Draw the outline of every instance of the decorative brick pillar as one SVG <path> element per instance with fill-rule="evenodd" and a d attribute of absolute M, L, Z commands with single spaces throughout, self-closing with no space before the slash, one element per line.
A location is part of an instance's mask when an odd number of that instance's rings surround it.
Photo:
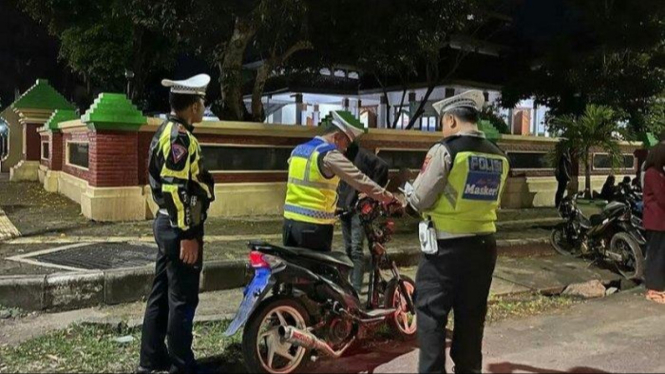
<path fill-rule="evenodd" d="M 89 184 L 81 199 L 82 212 L 86 217 L 99 221 L 116 221 L 141 220 L 146 218 L 147 205 L 143 187 L 139 185 L 139 162 L 143 159 L 139 153 L 139 128 L 147 123 L 146 117 L 122 94 L 101 93 L 80 120 L 89 128 Z"/>
<path fill-rule="evenodd" d="M 69 102 L 43 79 L 38 79 L 35 84 L 31 87 L 12 104 L 13 111 L 18 114 L 22 132 L 22 160 L 10 170 L 10 180 L 15 181 L 27 180 L 34 181 L 39 180 L 39 169 L 42 151 L 41 144 L 41 137 L 38 131 L 49 119 L 54 111 L 58 109 L 67 110 L 74 110 L 74 106 Z"/>
<path fill-rule="evenodd" d="M 40 157 L 41 165 L 39 169 L 39 181 L 43 184 L 45 189 L 50 192 L 58 192 L 58 186 L 59 174 L 63 167 L 63 157 L 64 153 L 63 142 L 63 135 L 59 127 L 60 123 L 77 119 L 79 117 L 74 110 L 61 109 L 57 109 L 42 128 L 38 130 L 41 137 L 40 148 Z"/>

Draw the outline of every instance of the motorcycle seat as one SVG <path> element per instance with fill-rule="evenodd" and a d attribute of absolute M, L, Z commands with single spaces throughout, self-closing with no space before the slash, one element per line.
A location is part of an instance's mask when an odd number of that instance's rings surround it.
<path fill-rule="evenodd" d="M 291 255 L 302 257 L 325 263 L 352 268 L 354 265 L 346 253 L 338 252 L 321 252 L 305 248 L 286 246 L 279 246 L 261 241 L 251 241 L 250 244 L 254 247 L 269 247 L 271 250 L 279 252 L 286 252 Z"/>
<path fill-rule="evenodd" d="M 605 217 L 603 214 L 595 214 L 590 217 L 590 222 L 591 226 L 596 226 L 601 225 Z"/>
<path fill-rule="evenodd" d="M 331 251 L 333 252 L 320 252 L 304 248 L 292 247 L 287 247 L 294 252 L 299 256 L 319 261 L 336 265 L 340 265 L 349 268 L 353 268 L 354 265 L 346 253 Z"/>
<path fill-rule="evenodd" d="M 607 217 L 613 216 L 621 211 L 626 208 L 626 204 L 622 202 L 617 201 L 613 201 L 607 205 L 603 208 L 603 214 Z"/>
<path fill-rule="evenodd" d="M 581 226 L 586 229 L 588 229 L 592 227 L 593 225 L 591 220 L 590 220 L 585 216 L 581 214 L 579 216 Z"/>

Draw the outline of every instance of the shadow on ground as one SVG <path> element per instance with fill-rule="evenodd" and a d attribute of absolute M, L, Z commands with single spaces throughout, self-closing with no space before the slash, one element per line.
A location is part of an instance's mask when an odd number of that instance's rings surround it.
<path fill-rule="evenodd" d="M 528 365 L 506 362 L 491 364 L 487 367 L 490 373 L 515 373 L 516 371 L 530 373 L 608 373 L 605 371 L 588 367 L 576 367 L 563 371 L 536 367 Z"/>

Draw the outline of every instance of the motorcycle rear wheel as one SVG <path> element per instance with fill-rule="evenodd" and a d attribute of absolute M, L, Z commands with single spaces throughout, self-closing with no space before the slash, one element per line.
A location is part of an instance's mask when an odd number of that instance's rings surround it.
<path fill-rule="evenodd" d="M 581 252 L 577 247 L 577 246 L 569 242 L 566 233 L 566 223 L 560 223 L 554 227 L 551 233 L 550 242 L 553 248 L 560 254 L 566 256 L 579 257 L 583 256 Z"/>
<path fill-rule="evenodd" d="M 293 346 L 280 340 L 277 328 L 291 326 L 303 330 L 307 328 L 310 317 L 306 310 L 298 301 L 289 298 L 277 297 L 265 300 L 250 317 L 244 329 L 241 345 L 246 368 L 252 373 L 275 373 L 286 374 L 300 372 L 309 360 L 310 353 L 305 348 Z"/>
<path fill-rule="evenodd" d="M 620 253 L 628 258 L 621 263 L 614 262 L 614 264 L 621 275 L 628 280 L 643 280 L 644 264 L 645 263 L 642 251 L 639 244 L 632 236 L 625 232 L 619 232 L 612 237 L 610 244 L 610 250 L 615 253 Z"/>
<path fill-rule="evenodd" d="M 402 291 L 396 278 L 392 278 L 386 287 L 384 307 L 388 309 L 396 308 L 397 312 L 388 318 L 388 324 L 393 331 L 401 340 L 411 340 L 416 337 L 417 327 L 417 320 L 415 311 L 412 313 L 408 311 L 408 305 Z M 413 304 L 413 295 L 415 288 L 415 283 L 411 278 L 402 275 L 400 277 L 403 282 L 409 296 Z"/>

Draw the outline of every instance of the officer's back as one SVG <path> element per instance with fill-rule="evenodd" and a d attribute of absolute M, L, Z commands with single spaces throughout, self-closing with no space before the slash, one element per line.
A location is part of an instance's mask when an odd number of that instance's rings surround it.
<path fill-rule="evenodd" d="M 498 147 L 486 139 L 477 126 L 479 112 L 485 102 L 482 92 L 475 90 L 433 104 L 441 119 L 444 139 L 430 149 L 407 201 L 413 208 L 422 213 L 424 220 L 421 224 L 421 247 L 424 253 L 419 265 L 416 280 L 416 304 L 420 352 L 419 373 L 445 372 L 445 329 L 449 312 L 454 309 L 455 325 L 451 354 L 457 372 L 480 372 L 482 368 L 481 345 L 489 291 L 496 260 L 495 221 L 508 171 L 508 160 Z"/>

